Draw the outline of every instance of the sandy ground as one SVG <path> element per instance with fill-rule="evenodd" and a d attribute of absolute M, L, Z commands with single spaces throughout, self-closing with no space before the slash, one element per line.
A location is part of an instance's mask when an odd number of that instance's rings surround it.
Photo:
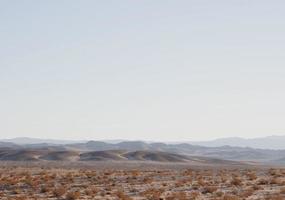
<path fill-rule="evenodd" d="M 0 162 L 0 199 L 6 200 L 43 199 L 60 199 L 64 200 L 83 199 L 122 199 L 126 200 L 130 199 L 169 200 L 204 199 L 219 200 L 234 200 L 238 199 L 257 200 L 261 199 L 276 200 L 285 199 L 285 169 L 277 167 L 272 168 L 268 166 L 257 167 L 253 166 L 194 166 L 183 163 L 129 162 L 92 162 L 94 163 L 42 162 L 38 163 L 32 162 Z"/>

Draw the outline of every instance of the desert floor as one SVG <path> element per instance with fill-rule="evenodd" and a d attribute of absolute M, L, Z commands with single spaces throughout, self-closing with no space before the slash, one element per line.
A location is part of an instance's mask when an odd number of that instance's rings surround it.
<path fill-rule="evenodd" d="M 62 162 L 58 163 L 4 162 L 0 162 L 0 199 L 6 200 L 47 199 L 71 200 L 76 199 L 121 199 L 126 200 L 130 199 L 169 200 L 209 199 L 214 200 L 234 200 L 238 199 L 257 200 L 261 199 L 276 200 L 285 199 L 285 169 L 280 167 L 229 166 L 190 166 L 186 164 L 149 163 L 115 162 L 102 162 L 83 164 Z"/>

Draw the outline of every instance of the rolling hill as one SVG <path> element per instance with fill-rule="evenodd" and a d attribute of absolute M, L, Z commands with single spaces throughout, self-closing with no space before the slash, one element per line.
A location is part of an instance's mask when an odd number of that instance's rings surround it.
<path fill-rule="evenodd" d="M 87 152 L 63 151 L 39 150 L 23 149 L 19 150 L 9 149 L 4 150 L 0 150 L 0 161 L 75 161 L 83 161 L 87 162 L 92 161 L 150 161 L 157 162 L 186 163 L 200 165 L 219 165 L 223 164 L 230 165 L 240 165 L 244 163 L 237 162 L 218 159 L 208 158 L 206 157 L 188 156 L 177 154 L 164 152 L 154 151 L 135 151 L 117 150 L 95 151 Z"/>
<path fill-rule="evenodd" d="M 250 161 L 271 164 L 284 164 L 285 150 L 260 149 L 247 147 L 222 146 L 216 147 L 212 147 L 202 146 L 185 143 L 174 144 L 158 143 L 148 143 L 140 141 L 125 141 L 117 143 L 109 143 L 101 141 L 89 141 L 87 142 L 60 144 L 50 144 L 46 143 L 28 144 L 16 144 L 9 142 L 0 142 L 0 160 L 4 160 L 8 158 L 11 160 L 68 160 L 72 161 L 76 160 L 80 161 L 95 160 L 167 160 L 180 161 L 185 159 L 180 156 L 196 157 L 202 157 L 223 160 L 227 160 L 247 162 Z M 121 154 L 122 151 L 127 154 Z M 161 152 L 158 154 L 154 152 Z"/>

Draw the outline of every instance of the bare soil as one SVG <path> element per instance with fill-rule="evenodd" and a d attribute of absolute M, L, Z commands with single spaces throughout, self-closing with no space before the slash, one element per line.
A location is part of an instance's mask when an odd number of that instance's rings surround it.
<path fill-rule="evenodd" d="M 26 200 L 30 199 L 39 200 L 48 199 L 52 200 L 99 199 L 113 200 L 117 199 L 128 200 L 132 199 L 137 200 L 143 199 L 150 200 L 187 200 L 191 199 L 204 200 L 258 200 L 262 199 L 271 200 L 280 200 L 285 199 L 285 168 L 277 167 L 272 168 L 267 166 L 260 167 L 248 166 L 193 166 L 182 163 L 134 162 L 94 162 L 90 163 L 54 162 L 0 162 L 0 200 Z"/>

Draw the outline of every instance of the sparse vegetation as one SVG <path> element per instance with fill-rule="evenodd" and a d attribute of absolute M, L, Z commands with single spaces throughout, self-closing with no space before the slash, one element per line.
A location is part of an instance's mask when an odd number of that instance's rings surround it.
<path fill-rule="evenodd" d="M 217 169 L 201 169 L 197 168 L 189 169 L 158 169 L 160 168 L 149 169 L 141 168 L 120 170 L 118 169 L 98 169 L 78 168 L 48 167 L 44 168 L 38 167 L 12 167 L 6 166 L 0 168 L 0 200 L 19 200 L 34 199 L 41 200 L 48 199 L 52 200 L 59 199 L 64 200 L 105 199 L 114 200 L 118 199 L 123 200 L 190 200 L 198 199 L 213 200 L 240 200 L 244 199 L 248 200 L 255 199 L 280 200 L 285 198 L 285 189 L 284 185 L 285 181 L 284 170 L 280 169 L 272 169 L 268 170 L 264 169 L 255 170 L 249 169 L 235 169 L 231 168 Z"/>

